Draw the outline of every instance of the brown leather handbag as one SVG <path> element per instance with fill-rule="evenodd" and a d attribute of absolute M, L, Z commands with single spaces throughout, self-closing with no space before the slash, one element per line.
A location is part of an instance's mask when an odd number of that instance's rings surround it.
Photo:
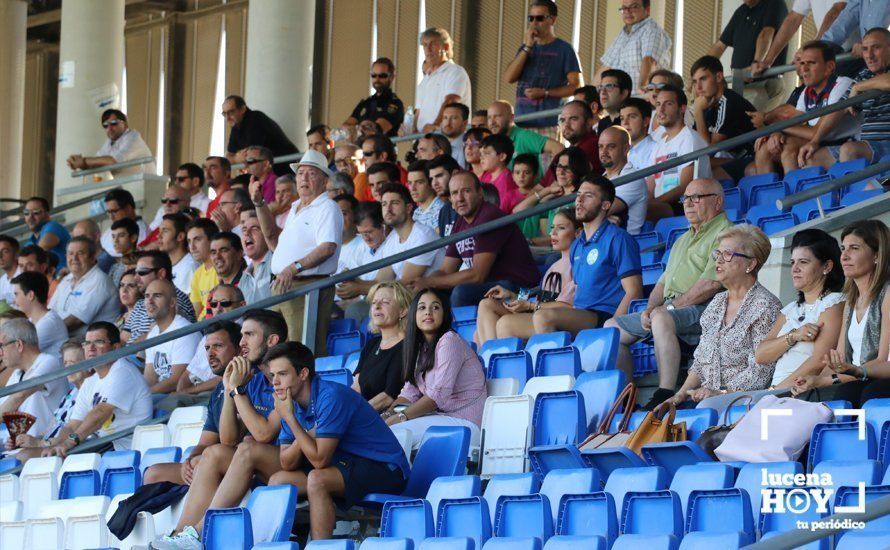
<path fill-rule="evenodd" d="M 648 413 L 642 422 L 626 442 L 625 446 L 638 455 L 645 444 L 681 441 L 686 441 L 686 422 L 674 424 L 676 409 L 673 404 L 668 403 L 666 407 L 660 407 Z"/>
<path fill-rule="evenodd" d="M 702 432 L 696 442 L 701 448 L 716 460 L 719 460 L 714 453 L 715 449 L 722 444 L 727 435 L 738 423 L 741 419 L 738 420 L 734 423 L 729 424 L 729 415 L 732 407 L 738 402 L 747 398 L 747 409 L 749 412 L 754 402 L 753 396 L 744 394 L 737 397 L 725 408 L 723 421 L 722 425 L 715 426 L 708 428 Z"/>
<path fill-rule="evenodd" d="M 636 402 L 637 390 L 632 382 L 626 385 L 600 424 L 596 432 L 587 437 L 579 446 L 581 451 L 602 448 L 624 447 L 626 442 L 633 432 L 628 431 L 628 425 Z M 615 433 L 610 433 L 609 429 L 614 417 L 619 411 L 624 413 Z"/>

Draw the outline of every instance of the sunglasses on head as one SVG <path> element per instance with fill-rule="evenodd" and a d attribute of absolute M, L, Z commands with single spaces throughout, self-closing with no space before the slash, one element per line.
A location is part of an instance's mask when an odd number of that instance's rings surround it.
<path fill-rule="evenodd" d="M 223 300 L 215 301 L 217 300 L 212 300 L 208 302 L 208 303 L 211 308 L 224 307 L 230 307 L 235 303 L 230 300 Z"/>
<path fill-rule="evenodd" d="M 548 15 L 528 15 L 527 20 L 528 18 L 528 22 L 543 22 L 551 17 Z"/>
<path fill-rule="evenodd" d="M 656 90 L 660 90 L 666 87 L 667 83 L 651 83 L 647 85 L 645 89 L 650 92 Z"/>
<path fill-rule="evenodd" d="M 108 128 L 110 126 L 114 126 L 118 125 L 121 121 L 117 120 L 110 120 L 102 123 L 102 127 L 104 128 Z"/>

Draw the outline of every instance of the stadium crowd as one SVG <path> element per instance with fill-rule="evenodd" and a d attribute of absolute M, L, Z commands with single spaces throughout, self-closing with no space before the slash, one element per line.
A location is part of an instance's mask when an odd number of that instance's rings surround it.
<path fill-rule="evenodd" d="M 145 471 L 145 483 L 164 481 L 189 486 L 187 503 L 174 533 L 155 543 L 157 548 L 199 548 L 204 511 L 238 504 L 256 476 L 268 484 L 293 484 L 309 499 L 313 539 L 332 536 L 336 506 L 349 507 L 370 492 L 400 493 L 410 469 L 396 435 L 405 431 L 412 448 L 430 425 L 467 426 L 477 446 L 486 392 L 485 375 L 474 347 L 492 339 L 603 327 L 618 328 L 621 345 L 617 367 L 633 377 L 631 344 L 652 338 L 660 386 L 645 410 L 667 401 L 682 406 L 726 407 L 736 393 L 792 393 L 818 400 L 890 397 L 890 294 L 890 231 L 881 221 L 858 221 L 844 229 L 840 243 L 823 231 L 809 228 L 794 235 L 790 275 L 799 298 L 785 306 L 757 280 L 771 246 L 760 228 L 729 218 L 723 193 L 746 175 L 778 173 L 863 158 L 872 163 L 890 153 L 890 94 L 702 159 L 617 186 L 611 180 L 871 89 L 890 91 L 890 7 L 838 11 L 793 56 L 801 84 L 786 101 L 768 111 L 729 89 L 719 54 L 733 47 L 732 66 L 759 72 L 782 62 L 791 27 L 807 13 L 786 12 L 783 1 L 744 2 L 710 51 L 685 76 L 670 72 L 671 40 L 649 15 L 649 0 L 621 0 L 622 29 L 587 86 L 574 48 L 553 33 L 558 9 L 550 0 L 532 0 L 522 43 L 502 76 L 517 87 L 516 98 L 473 110 L 470 78 L 453 60 L 453 44 L 446 30 L 432 28 L 421 33 L 424 73 L 409 113 L 392 89 L 397 69 L 387 57 L 371 63 L 372 96 L 362 99 L 338 129 L 318 124 L 306 132 L 309 149 L 292 165 L 273 161 L 298 149 L 274 120 L 233 94 L 221 106 L 231 131 L 225 154 L 179 165 L 159 205 L 146 205 L 143 219 L 130 192 L 118 188 L 105 194 L 106 224 L 82 220 L 70 230 L 53 220 L 49 200 L 32 196 L 22 210 L 31 234 L 25 242 L 0 234 L 0 298 L 8 306 L 0 316 L 0 386 L 9 386 L 262 300 L 576 192 L 574 204 L 422 254 L 319 291 L 315 342 L 302 345 L 305 298 L 290 299 L 267 310 L 251 308 L 236 322 L 224 322 L 93 369 L 0 399 L 0 412 L 24 411 L 38 419 L 26 434 L 5 441 L 5 449 L 20 459 L 65 454 L 84 440 L 141 425 L 160 411 L 209 401 L 209 414 L 198 444 L 182 464 L 159 464 Z M 363 347 L 351 387 L 316 378 L 314 360 L 326 350 L 328 319 L 368 320 L 373 337 Z M 94 156 L 71 153 L 71 169 L 104 166 L 151 153 L 123 112 L 109 108 L 99 119 L 109 139 Z M 689 227 L 673 244 L 663 273 L 652 289 L 644 288 L 640 246 L 635 238 L 649 223 L 684 215 Z M 452 307 L 479 305 L 474 344 L 453 331 Z M 854 30 L 860 65 L 836 62 L 836 55 Z M 392 137 L 416 132 L 422 133 L 401 163 Z M 514 117 L 557 108 L 560 114 L 518 124 Z M 630 302 L 649 297 L 645 308 L 633 313 Z M 112 447 L 128 449 L 131 439 L 121 437 Z M 681 367 L 692 364 L 680 388 Z"/>

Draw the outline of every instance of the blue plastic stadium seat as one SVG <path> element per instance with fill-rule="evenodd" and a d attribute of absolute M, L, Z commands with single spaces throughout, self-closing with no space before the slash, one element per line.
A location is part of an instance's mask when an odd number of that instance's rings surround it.
<path fill-rule="evenodd" d="M 550 538 L 544 546 L 544 550 L 576 550 L 582 548 L 586 550 L 609 550 L 606 541 L 603 537 L 589 536 L 555 536 Z"/>
<path fill-rule="evenodd" d="M 642 264 L 654 263 L 658 261 L 663 250 L 656 250 L 644 251 L 648 248 L 654 247 L 662 242 L 659 236 L 656 232 L 652 231 L 650 232 L 642 232 L 634 236 L 635 239 L 641 251 L 640 259 Z"/>
<path fill-rule="evenodd" d="M 635 299 L 637 300 L 632 300 L 630 304 L 629 303 L 628 313 L 635 313 L 643 311 L 648 305 L 648 300 L 644 299 Z"/>
<path fill-rule="evenodd" d="M 781 179 L 780 175 L 776 173 L 767 173 L 743 177 L 739 182 L 738 187 L 740 189 L 745 208 L 749 208 L 750 201 L 749 203 L 751 189 L 756 185 L 767 183 L 772 183 L 780 181 Z"/>
<path fill-rule="evenodd" d="M 799 223 L 798 219 L 791 213 L 786 213 L 776 216 L 772 216 L 761 218 L 758 223 L 758 227 L 768 236 L 790 229 Z"/>
<path fill-rule="evenodd" d="M 745 543 L 745 538 L 740 532 L 693 532 L 686 534 L 680 544 L 679 550 L 712 550 L 718 548 L 722 550 L 736 550 L 742 547 Z"/>
<path fill-rule="evenodd" d="M 503 496 L 499 498 L 494 523 L 494 537 L 535 537 L 545 541 L 553 534 L 553 524 L 551 508 L 549 501 L 545 495 L 537 494 L 524 496 Z"/>
<path fill-rule="evenodd" d="M 679 497 L 683 517 L 686 517 L 689 494 L 694 490 L 716 490 L 729 488 L 733 486 L 735 475 L 733 468 L 727 464 L 715 462 L 681 466 L 674 474 L 669 489 Z"/>
<path fill-rule="evenodd" d="M 100 473 L 96 470 L 88 470 L 84 471 L 68 472 L 63 473 L 60 483 L 58 499 L 69 499 L 84 496 L 95 496 L 100 494 L 101 482 Z"/>
<path fill-rule="evenodd" d="M 736 488 L 713 491 L 703 491 L 697 490 L 690 493 L 687 518 L 687 532 L 741 532 L 744 543 L 753 543 L 756 535 L 752 516 L 750 500 L 746 491 Z"/>
<path fill-rule="evenodd" d="M 480 495 L 481 483 L 479 476 L 469 475 L 461 475 L 457 476 L 441 476 L 435 479 L 431 484 L 426 496 L 426 499 L 430 504 L 433 516 L 434 526 L 436 525 L 439 507 L 440 502 L 445 499 L 462 499 L 472 497 L 476 497 Z"/>
<path fill-rule="evenodd" d="M 412 464 L 412 468 L 404 491 L 401 496 L 417 498 L 425 497 L 433 480 L 441 476 L 452 476 L 465 474 L 470 440 L 470 429 L 465 427 L 452 427 L 436 426 L 427 429 Z M 378 493 L 367 494 L 363 504 L 373 506 L 379 506 L 394 496 Z"/>
<path fill-rule="evenodd" d="M 581 468 L 577 469 L 561 469 L 548 472 L 541 486 L 540 493 L 547 496 L 551 505 L 553 526 L 557 525 L 560 504 L 563 497 L 568 494 L 582 494 L 593 493 L 601 490 L 602 484 L 599 472 L 591 468 Z"/>
<path fill-rule="evenodd" d="M 610 494 L 614 500 L 618 517 L 615 519 L 620 519 L 621 512 L 624 508 L 626 494 L 633 492 L 649 492 L 667 489 L 668 483 L 667 475 L 663 468 L 657 467 L 632 467 L 619 469 L 612 472 L 605 483 L 605 492 Z"/>
<path fill-rule="evenodd" d="M 231 548 L 249 548 L 253 546 L 253 533 L 250 513 L 244 508 L 229 508 L 217 509 L 211 508 L 206 511 L 204 518 L 204 524 L 202 537 L 205 550 L 223 550 Z"/>
<path fill-rule="evenodd" d="M 777 200 L 783 198 L 789 194 L 785 182 L 776 182 L 774 183 L 760 184 L 752 187 L 750 195 L 749 209 L 754 206 L 771 204 L 774 205 Z"/>
<path fill-rule="evenodd" d="M 461 306 L 457 307 L 452 307 L 452 320 L 456 322 L 461 321 L 475 320 L 477 317 L 477 306 Z"/>
<path fill-rule="evenodd" d="M 401 538 L 389 538 L 371 537 L 366 539 L 361 543 L 360 550 L 413 550 L 415 546 L 412 540 Z"/>
<path fill-rule="evenodd" d="M 841 506 L 846 507 L 855 507 L 860 505 L 860 501 L 858 491 L 858 487 L 843 487 L 837 490 L 834 507 L 836 509 Z M 885 485 L 877 486 L 865 486 L 865 509 L 868 510 L 870 502 L 890 496 L 890 486 Z M 885 515 L 874 519 L 866 523 L 864 530 L 858 532 L 890 532 L 890 516 Z M 848 532 L 841 531 L 835 538 L 835 544 L 837 549 L 840 542 L 846 538 Z"/>
<path fill-rule="evenodd" d="M 751 507 L 751 518 L 759 517 L 761 506 L 762 472 L 764 470 L 769 474 L 792 474 L 803 473 L 803 468 L 799 462 L 784 461 L 784 462 L 751 463 L 743 465 L 737 475 L 735 483 L 735 488 L 743 489 L 747 493 Z"/>
<path fill-rule="evenodd" d="M 488 368 L 490 357 L 495 353 L 506 353 L 520 351 L 524 348 L 524 341 L 517 337 L 508 337 L 506 338 L 492 339 L 483 343 L 479 349 L 478 353 L 486 369 Z"/>
<path fill-rule="evenodd" d="M 318 543 L 337 543 L 329 545 L 317 544 L 313 546 L 311 541 L 306 547 L 306 550 L 318 550 L 323 548 L 327 550 L 355 550 L 354 542 L 350 539 L 332 539 L 320 541 L 312 541 Z M 251 550 L 300 550 L 298 542 L 284 541 L 282 542 L 270 542 L 254 544 Z"/>
<path fill-rule="evenodd" d="M 727 210 L 732 209 L 738 212 L 744 212 L 744 205 L 742 200 L 741 191 L 739 188 L 732 188 L 730 189 L 724 190 L 724 209 Z"/>
<path fill-rule="evenodd" d="M 248 499 L 247 508 L 251 518 L 253 541 L 258 542 L 283 542 L 289 539 L 293 525 L 297 501 L 297 495 L 296 486 L 286 484 L 285 485 L 263 486 L 255 488 Z"/>
<path fill-rule="evenodd" d="M 489 509 L 489 516 L 492 522 L 495 516 L 497 502 L 499 497 L 504 495 L 517 496 L 533 494 L 538 492 L 540 483 L 537 477 L 531 472 L 526 473 L 508 474 L 503 474 L 492 476 L 485 489 L 483 496 L 486 503 Z"/>
<path fill-rule="evenodd" d="M 863 531 L 852 531 L 843 536 L 837 544 L 834 550 L 860 550 L 864 548 L 886 548 L 890 547 L 890 530 L 880 531 L 872 531 L 867 530 Z"/>
<path fill-rule="evenodd" d="M 347 369 L 341 368 L 339 369 L 320 372 L 316 373 L 318 378 L 331 382 L 335 382 L 350 387 L 353 382 L 353 374 Z"/>
<path fill-rule="evenodd" d="M 470 538 L 474 543 L 476 547 L 480 547 L 492 536 L 492 523 L 488 503 L 481 497 L 476 496 L 462 499 L 446 499 L 439 502 L 438 519 L 435 533 L 437 537 L 463 537 Z"/>
<path fill-rule="evenodd" d="M 357 548 L 354 541 L 351 539 L 327 539 L 325 540 L 319 540 L 309 541 L 304 550 L 353 550 Z M 263 543 L 266 544 L 273 544 L 271 543 Z"/>
<path fill-rule="evenodd" d="M 534 537 L 506 537 L 504 538 L 493 538 L 488 541 L 483 548 L 483 550 L 542 550 L 542 542 L 540 538 Z"/>
<path fill-rule="evenodd" d="M 346 355 L 353 352 L 361 350 L 364 342 L 364 336 L 359 330 L 346 332 L 329 334 L 327 338 L 327 355 Z"/>
<path fill-rule="evenodd" d="M 138 466 L 131 466 L 119 468 L 107 468 L 102 473 L 101 490 L 101 494 L 112 498 L 120 494 L 134 493 L 138 488 L 142 486 L 142 474 Z"/>
<path fill-rule="evenodd" d="M 697 408 L 693 409 L 681 409 L 676 411 L 675 423 L 686 422 L 687 437 L 689 441 L 696 441 L 703 431 L 710 427 L 716 425 L 718 419 L 716 410 L 709 408 Z"/>
<path fill-rule="evenodd" d="M 329 321 L 328 330 L 328 334 L 343 333 L 358 330 L 358 324 L 355 319 L 349 318 L 344 318 L 340 319 L 333 319 Z"/>
<path fill-rule="evenodd" d="M 360 351 L 356 351 L 347 355 L 344 363 L 344 367 L 352 373 L 354 374 L 357 368 L 359 362 L 360 356 Z"/>
<path fill-rule="evenodd" d="M 758 225 L 761 219 L 769 217 L 779 216 L 783 213 L 777 209 L 775 204 L 763 204 L 750 207 L 746 215 L 746 219 L 753 225 Z"/>
<path fill-rule="evenodd" d="M 581 460 L 589 467 L 596 468 L 605 479 L 609 479 L 612 473 L 620 469 L 631 468 L 641 468 L 646 466 L 645 461 L 638 455 L 629 449 L 622 447 L 615 447 L 611 448 L 586 450 L 581 453 Z"/>
<path fill-rule="evenodd" d="M 469 319 L 471 320 L 455 321 L 452 324 L 452 329 L 464 340 L 469 343 L 474 342 L 474 335 L 476 331 L 476 319 Z"/>
<path fill-rule="evenodd" d="M 525 347 L 525 351 L 528 352 L 533 366 L 536 364 L 538 352 L 543 349 L 558 348 L 569 346 L 571 343 L 571 334 L 562 330 L 557 332 L 540 334 L 536 334 L 529 338 Z"/>
<path fill-rule="evenodd" d="M 652 535 L 626 534 L 617 538 L 611 550 L 677 550 L 679 541 L 677 537 L 673 535 Z"/>
<path fill-rule="evenodd" d="M 502 352 L 494 353 L 489 357 L 487 377 L 491 379 L 504 378 L 514 378 L 518 380 L 520 388 L 524 387 L 527 380 L 533 376 L 533 370 L 530 355 L 526 352 L 521 350 L 513 352 Z"/>
<path fill-rule="evenodd" d="M 573 390 L 566 392 L 542 393 L 537 395 L 533 415 L 533 439 L 532 446 L 528 451 L 533 470 L 539 477 L 543 477 L 552 469 L 564 467 L 583 467 L 577 445 L 586 435 L 586 418 L 583 398 L 579 392 Z"/>
<path fill-rule="evenodd" d="M 819 176 L 798 180 L 794 188 L 789 187 L 789 191 L 796 193 L 815 187 L 820 186 L 834 178 L 831 174 L 827 174 Z M 819 196 L 823 207 L 837 206 L 840 196 L 837 192 L 831 191 Z M 817 199 L 810 199 L 815 203 Z"/>
<path fill-rule="evenodd" d="M 875 460 L 822 460 L 813 469 L 813 473 L 821 474 L 826 473 L 830 474 L 834 490 L 844 486 L 857 487 L 859 482 L 864 482 L 868 485 L 878 485 L 881 481 L 883 470 L 881 464 Z"/>
<path fill-rule="evenodd" d="M 139 465 L 140 470 L 144 474 L 145 470 L 152 465 L 164 463 L 179 463 L 182 459 L 182 452 L 181 447 L 173 446 L 163 447 L 152 448 L 145 451 L 140 460 Z"/>
<path fill-rule="evenodd" d="M 879 195 L 883 194 L 883 189 L 870 189 L 868 190 L 850 191 L 842 197 L 840 201 L 840 206 L 845 207 L 853 205 L 857 203 L 865 201 Z"/>
<path fill-rule="evenodd" d="M 380 538 L 403 538 L 411 540 L 416 544 L 425 538 L 435 536 L 435 527 L 430 503 L 422 498 L 405 501 L 390 500 L 384 504 L 380 524 Z"/>
<path fill-rule="evenodd" d="M 340 355 L 331 355 L 331 356 L 315 358 L 315 369 L 317 373 L 339 370 L 343 370 L 346 356 Z"/>
<path fill-rule="evenodd" d="M 606 542 L 607 546 L 611 546 L 618 534 L 617 514 L 614 500 L 610 494 L 603 492 L 597 492 L 588 494 L 567 494 L 561 499 L 560 503 L 557 527 L 557 534 L 563 536 L 593 536 L 602 537 Z"/>
<path fill-rule="evenodd" d="M 685 216 L 675 216 L 673 217 L 663 218 L 657 221 L 655 227 L 655 231 L 659 236 L 663 242 L 668 242 L 671 232 L 677 230 L 681 230 L 684 232 L 688 229 L 689 223 Z"/>
<path fill-rule="evenodd" d="M 783 512 L 760 513 L 758 526 L 761 532 L 761 540 L 766 540 L 785 532 L 797 530 L 797 522 L 802 521 L 809 523 L 819 520 L 827 515 L 819 512 L 815 504 L 811 499 L 810 504 L 806 510 L 798 509 L 792 511 L 786 508 Z M 816 542 L 800 547 L 806 550 L 828 550 L 830 539 L 826 537 Z"/>
<path fill-rule="evenodd" d="M 644 265 L 641 269 L 642 281 L 644 289 L 644 293 L 648 294 L 657 283 L 663 273 L 666 265 L 662 263 L 656 263 L 654 264 Z"/>
<path fill-rule="evenodd" d="M 811 166 L 789 171 L 785 174 L 784 181 L 789 189 L 795 189 L 798 182 L 805 179 L 814 178 L 825 174 L 825 170 L 820 166 Z"/>
<path fill-rule="evenodd" d="M 865 420 L 871 425 L 876 436 L 881 434 L 885 422 L 890 421 L 890 398 L 876 398 L 869 400 L 863 404 L 862 408 L 865 412 Z"/>
<path fill-rule="evenodd" d="M 473 539 L 466 537 L 433 537 L 425 539 L 419 546 L 417 550 L 474 550 L 477 548 L 481 548 L 481 544 L 474 543 Z"/>
<path fill-rule="evenodd" d="M 670 478 L 683 466 L 712 461 L 712 458 L 693 441 L 658 443 L 644 445 L 641 450 L 642 458 L 650 465 L 663 467 Z"/>
<path fill-rule="evenodd" d="M 632 431 L 640 425 L 648 413 L 647 411 L 634 411 L 631 415 L 630 420 L 627 427 L 628 431 Z M 609 433 L 616 433 L 625 413 L 619 413 L 614 416 L 609 428 Z"/>
<path fill-rule="evenodd" d="M 634 377 L 649 373 L 657 372 L 657 364 L 653 344 L 648 341 L 643 340 L 631 345 L 630 349 L 633 359 Z"/>
<path fill-rule="evenodd" d="M 588 372 L 614 369 L 616 364 L 619 345 L 619 338 L 620 334 L 617 328 L 609 327 L 596 329 L 586 329 L 579 332 L 575 338 L 573 344 L 580 354 L 581 369 Z"/>
<path fill-rule="evenodd" d="M 842 162 L 838 162 L 828 168 L 828 174 L 835 178 L 839 178 L 847 174 L 859 171 L 865 169 L 868 165 L 868 159 L 860 158 Z"/>
<path fill-rule="evenodd" d="M 729 411 L 728 422 L 731 424 L 736 422 L 742 418 L 750 409 L 752 406 L 748 404 L 743 404 L 732 405 Z"/>
<path fill-rule="evenodd" d="M 569 346 L 549 349 L 543 349 L 538 352 L 537 361 L 535 367 L 535 376 L 545 376 L 568 375 L 576 377 L 581 373 L 581 358 L 578 350 L 572 345 Z"/>
<path fill-rule="evenodd" d="M 584 401 L 584 405 L 586 416 L 588 432 L 595 427 L 603 419 L 626 384 L 625 376 L 621 370 L 608 370 L 596 372 L 583 372 L 576 380 L 574 389 L 582 394 Z"/>
<path fill-rule="evenodd" d="M 371 336 L 370 327 L 370 317 L 364 317 L 359 324 L 358 330 L 362 335 L 363 341 L 367 341 Z"/>
<path fill-rule="evenodd" d="M 824 460 L 864 460 L 877 458 L 877 446 L 875 434 L 872 426 L 866 423 L 866 439 L 860 441 L 858 431 L 859 422 L 843 422 L 818 424 L 814 427 L 809 446 L 808 463 L 810 471 L 817 464 Z"/>
<path fill-rule="evenodd" d="M 629 492 L 625 496 L 621 517 L 621 532 L 627 534 L 650 535 L 672 535 L 681 539 L 684 529 L 684 519 L 682 509 L 678 495 L 668 490 L 651 492 Z"/>
<path fill-rule="evenodd" d="M 21 462 L 15 458 L 8 458 L 0 460 L 0 474 L 6 471 L 14 469 L 20 466 Z"/>

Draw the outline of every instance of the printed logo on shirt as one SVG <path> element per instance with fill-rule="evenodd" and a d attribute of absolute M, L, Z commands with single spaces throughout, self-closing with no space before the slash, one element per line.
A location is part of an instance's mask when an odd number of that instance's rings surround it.
<path fill-rule="evenodd" d="M 590 250 L 587 256 L 587 261 L 588 265 L 593 265 L 597 262 L 599 252 L 598 249 L 594 248 L 594 249 Z"/>
<path fill-rule="evenodd" d="M 152 362 L 156 373 L 157 373 L 159 381 L 165 380 L 171 376 L 172 372 L 172 366 L 166 353 L 162 352 L 155 352 Z"/>
<path fill-rule="evenodd" d="M 653 176 L 655 180 L 655 186 L 654 195 L 658 197 L 679 186 L 680 180 L 679 169 L 676 167 L 654 174 Z M 678 152 L 672 152 L 665 155 L 655 156 L 654 164 L 658 164 L 677 157 Z"/>

